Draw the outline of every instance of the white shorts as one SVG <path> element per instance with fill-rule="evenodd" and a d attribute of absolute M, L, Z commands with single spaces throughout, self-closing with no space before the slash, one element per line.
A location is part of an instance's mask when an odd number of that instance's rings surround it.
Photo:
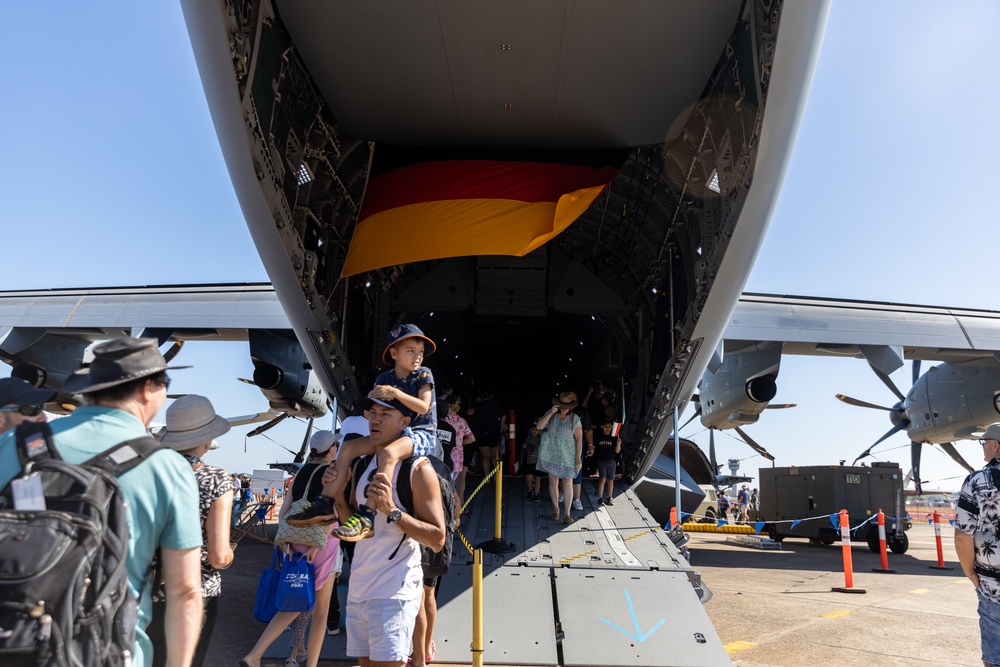
<path fill-rule="evenodd" d="M 378 599 L 361 602 L 347 602 L 345 626 L 347 638 L 346 652 L 349 657 L 367 657 L 373 661 L 388 661 L 405 662 L 410 653 L 411 641 L 415 623 L 422 601 L 421 596 L 411 600 Z"/>
<path fill-rule="evenodd" d="M 342 574 L 344 558 L 343 544 L 338 545 L 337 555 L 333 565 L 332 574 L 338 576 Z"/>

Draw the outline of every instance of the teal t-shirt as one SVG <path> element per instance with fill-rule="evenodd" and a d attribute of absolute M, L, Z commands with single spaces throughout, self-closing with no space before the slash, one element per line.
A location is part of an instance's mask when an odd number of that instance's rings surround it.
<path fill-rule="evenodd" d="M 198 548 L 203 544 L 198 507 L 199 495 L 197 483 L 189 463 L 174 450 L 164 449 L 140 465 L 120 476 L 118 480 L 129 506 L 128 514 L 130 537 L 126 564 L 130 591 L 140 602 L 134 664 L 150 667 L 152 663 L 152 646 L 144 631 L 151 617 L 151 595 L 146 578 L 157 546 L 179 550 Z M 120 442 L 147 435 L 146 429 L 139 419 L 130 413 L 118 409 L 85 405 L 67 417 L 51 421 L 53 438 L 60 455 L 68 462 L 81 463 Z M 13 429 L 0 436 L 0 489 L 21 472 Z"/>

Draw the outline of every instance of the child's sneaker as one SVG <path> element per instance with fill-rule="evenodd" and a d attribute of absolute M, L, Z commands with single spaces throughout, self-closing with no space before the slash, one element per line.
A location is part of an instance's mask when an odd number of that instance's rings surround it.
<path fill-rule="evenodd" d="M 579 499 L 575 499 L 572 503 L 572 507 L 574 510 L 581 511 L 583 510 L 582 501 Z"/>
<path fill-rule="evenodd" d="M 598 506 L 602 506 L 605 504 L 603 498 L 598 498 L 598 500 L 597 502 Z"/>
<path fill-rule="evenodd" d="M 360 512 L 354 514 L 350 517 L 335 530 L 334 534 L 341 540 L 349 542 L 355 542 L 365 538 L 371 538 L 374 534 L 373 523 L 370 517 Z"/>
<path fill-rule="evenodd" d="M 604 500 L 604 504 L 608 506 L 613 506 L 614 504 L 611 497 L 609 496 Z"/>
<path fill-rule="evenodd" d="M 337 521 L 336 511 L 332 502 L 324 497 L 319 496 L 313 504 L 308 508 L 296 514 L 287 516 L 286 521 L 290 526 L 297 527 L 308 527 L 324 525 L 329 525 Z"/>

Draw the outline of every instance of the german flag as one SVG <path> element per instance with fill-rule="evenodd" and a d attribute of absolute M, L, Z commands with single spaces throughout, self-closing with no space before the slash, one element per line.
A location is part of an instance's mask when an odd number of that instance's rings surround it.
<path fill-rule="evenodd" d="M 344 277 L 387 266 L 439 258 L 478 255 L 502 255 L 523 256 L 555 237 L 573 223 L 609 184 L 628 155 L 628 151 L 583 151 L 536 153 L 509 151 L 500 152 L 432 151 L 378 145 L 375 152 L 358 222 L 345 260 Z"/>

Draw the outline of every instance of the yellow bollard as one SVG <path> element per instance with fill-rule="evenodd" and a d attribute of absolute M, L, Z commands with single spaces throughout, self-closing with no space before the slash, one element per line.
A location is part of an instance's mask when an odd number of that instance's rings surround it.
<path fill-rule="evenodd" d="M 477 548 L 473 553 L 474 558 L 472 571 L 473 577 L 472 642 L 471 650 L 473 667 L 483 667 L 482 601 L 483 551 Z"/>
<path fill-rule="evenodd" d="M 503 463 L 501 460 L 495 469 L 495 515 L 494 538 L 476 546 L 482 549 L 486 552 L 493 554 L 500 554 L 516 550 L 516 545 L 502 540 L 502 505 Z"/>
<path fill-rule="evenodd" d="M 502 536 L 502 530 L 501 526 L 502 516 L 502 494 L 503 472 L 503 462 L 501 461 L 497 465 L 498 470 L 495 483 L 495 519 L 494 540 L 500 543 Z"/>

